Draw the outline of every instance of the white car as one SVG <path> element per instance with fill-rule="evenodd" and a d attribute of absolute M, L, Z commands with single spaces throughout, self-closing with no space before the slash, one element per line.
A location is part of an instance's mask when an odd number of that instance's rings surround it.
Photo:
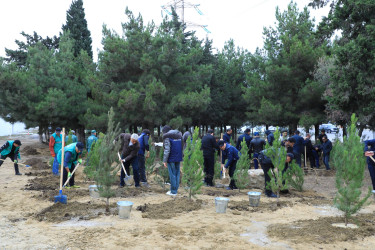
<path fill-rule="evenodd" d="M 333 133 L 331 132 L 338 133 L 339 133 L 339 129 L 335 126 L 332 124 L 323 124 L 319 126 L 319 128 L 320 132 L 323 128 L 327 133 Z"/>

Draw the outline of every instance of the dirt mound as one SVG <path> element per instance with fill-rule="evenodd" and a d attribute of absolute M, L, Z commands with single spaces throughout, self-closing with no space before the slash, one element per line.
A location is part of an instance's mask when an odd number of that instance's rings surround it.
<path fill-rule="evenodd" d="M 26 146 L 22 148 L 21 149 L 21 153 L 27 155 L 36 155 L 40 153 L 34 148 L 30 146 Z"/>
<path fill-rule="evenodd" d="M 332 223 L 344 223 L 344 217 L 323 217 L 316 220 L 303 220 L 294 222 L 290 224 L 276 224 L 268 227 L 268 234 L 273 237 L 290 240 L 296 243 L 301 243 L 312 242 L 320 244 L 325 244 L 342 241 L 353 241 L 358 239 L 362 239 L 366 237 L 373 236 L 375 233 L 375 222 L 373 214 L 361 214 L 349 220 L 352 223 L 356 224 L 360 227 L 356 229 L 332 227 Z"/>
<path fill-rule="evenodd" d="M 152 219 L 169 219 L 174 217 L 181 213 L 194 211 L 200 209 L 202 205 L 202 200 L 190 200 L 187 198 L 181 198 L 179 199 L 174 199 L 158 204 L 148 204 L 142 205 L 137 207 L 137 210 L 143 212 L 142 217 Z"/>
<path fill-rule="evenodd" d="M 202 194 L 209 195 L 209 196 L 222 197 L 228 197 L 233 196 L 242 195 L 245 193 L 243 192 L 240 193 L 238 190 L 226 190 L 223 188 L 224 189 L 210 188 L 204 188 L 201 190 L 203 190 Z"/>
<path fill-rule="evenodd" d="M 33 195 L 32 197 L 37 199 L 40 200 L 46 200 L 54 202 L 54 198 L 57 194 L 58 196 L 58 188 L 55 189 L 57 190 L 43 190 L 37 194 Z M 74 198 L 81 197 L 89 196 L 89 191 L 81 188 L 82 189 L 64 189 L 63 192 L 64 195 L 67 195 L 68 199 L 70 198 Z"/>
<path fill-rule="evenodd" d="M 29 183 L 27 184 L 25 189 L 28 190 L 57 190 L 59 187 L 59 177 L 51 175 L 50 176 L 44 177 L 39 177 L 29 180 Z"/>
<path fill-rule="evenodd" d="M 40 171 L 36 172 L 31 172 L 25 173 L 25 175 L 30 176 L 52 176 L 51 172 L 49 171 Z"/>
<path fill-rule="evenodd" d="M 97 217 L 105 213 L 105 204 L 92 204 L 91 202 L 85 203 L 73 202 L 69 203 L 69 200 L 67 204 L 56 203 L 42 210 L 41 212 L 34 214 L 34 218 L 40 221 L 57 222 L 65 221 L 69 220 L 73 218 L 78 218 L 78 220 L 89 220 Z M 116 214 L 116 203 L 110 204 L 111 214 Z"/>
<path fill-rule="evenodd" d="M 232 210 L 243 211 L 255 212 L 266 211 L 275 211 L 282 208 L 288 207 L 292 207 L 294 203 L 287 201 L 280 201 L 280 206 L 277 206 L 276 202 L 272 202 L 266 203 L 261 200 L 260 201 L 258 207 L 251 207 L 249 201 L 230 201 L 228 205 L 228 208 Z"/>
<path fill-rule="evenodd" d="M 28 159 L 24 164 L 29 165 L 34 169 L 32 170 L 40 170 L 47 169 L 51 169 L 51 168 L 47 163 L 42 160 L 44 159 L 36 158 L 30 158 L 32 159 Z"/>

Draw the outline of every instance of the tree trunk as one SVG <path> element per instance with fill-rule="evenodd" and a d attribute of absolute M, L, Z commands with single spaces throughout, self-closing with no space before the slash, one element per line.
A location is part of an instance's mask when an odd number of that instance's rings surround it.
<path fill-rule="evenodd" d="M 107 198 L 106 203 L 106 212 L 109 213 L 110 212 L 109 207 L 109 198 Z"/>
<path fill-rule="evenodd" d="M 360 125 L 358 133 L 359 137 L 362 137 L 362 134 L 364 130 L 365 126 L 361 125 Z"/>
<path fill-rule="evenodd" d="M 160 142 L 160 138 L 161 132 L 160 126 L 159 124 L 157 129 L 158 133 L 158 142 Z"/>
<path fill-rule="evenodd" d="M 43 128 L 40 124 L 39 126 L 38 132 L 39 136 L 39 142 L 44 143 L 43 138 Z"/>
<path fill-rule="evenodd" d="M 319 133 L 319 124 L 314 124 L 315 136 L 315 143 L 319 142 L 318 141 Z"/>
<path fill-rule="evenodd" d="M 76 130 L 77 137 L 78 141 L 84 143 L 85 145 L 85 135 L 84 130 L 85 132 L 85 127 L 83 126 L 79 126 Z"/>
<path fill-rule="evenodd" d="M 343 137 L 346 136 L 347 136 L 347 129 L 346 125 L 343 125 Z"/>

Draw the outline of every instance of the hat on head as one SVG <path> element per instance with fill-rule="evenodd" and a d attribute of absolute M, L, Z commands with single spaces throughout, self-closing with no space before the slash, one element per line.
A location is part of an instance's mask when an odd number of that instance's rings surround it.
<path fill-rule="evenodd" d="M 134 132 L 131 136 L 131 139 L 138 140 L 139 136 L 135 133 Z"/>
<path fill-rule="evenodd" d="M 223 140 L 219 140 L 218 144 L 220 148 L 221 147 L 225 144 L 225 141 Z"/>
<path fill-rule="evenodd" d="M 76 146 L 80 152 L 81 151 L 84 149 L 84 144 L 81 142 L 77 142 L 76 145 Z"/>
<path fill-rule="evenodd" d="M 259 136 L 259 132 L 256 132 L 255 131 L 254 136 Z"/>
<path fill-rule="evenodd" d="M 96 133 L 96 130 L 92 130 L 91 133 Z"/>
<path fill-rule="evenodd" d="M 14 143 L 20 146 L 21 145 L 22 145 L 20 141 L 21 140 L 15 140 Z"/>
<path fill-rule="evenodd" d="M 55 131 L 59 132 L 63 130 L 59 127 L 56 127 Z"/>
<path fill-rule="evenodd" d="M 165 125 L 162 129 L 162 133 L 164 134 L 171 130 L 171 127 L 169 125 Z"/>
<path fill-rule="evenodd" d="M 73 130 L 71 130 L 72 134 L 75 134 L 75 131 Z"/>

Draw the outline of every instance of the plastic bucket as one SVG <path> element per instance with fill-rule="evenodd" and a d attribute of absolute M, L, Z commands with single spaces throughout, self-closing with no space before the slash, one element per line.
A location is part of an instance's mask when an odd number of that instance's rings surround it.
<path fill-rule="evenodd" d="M 262 192 L 249 192 L 247 193 L 249 198 L 250 206 L 254 207 L 258 207 L 260 199 L 261 193 Z"/>
<path fill-rule="evenodd" d="M 118 209 L 118 213 L 120 218 L 123 219 L 128 219 L 130 217 L 130 213 L 132 208 L 133 202 L 127 201 L 119 201 L 118 203 L 117 201 Z"/>
<path fill-rule="evenodd" d="M 100 195 L 97 188 L 97 185 L 90 185 L 89 188 L 89 193 L 92 198 L 100 198 Z"/>
<path fill-rule="evenodd" d="M 228 204 L 229 200 L 228 198 L 220 197 L 216 197 L 215 200 L 215 204 L 216 212 L 219 213 L 226 213 L 226 211 Z"/>
<path fill-rule="evenodd" d="M 375 202 L 375 190 L 372 190 L 372 192 L 374 200 Z"/>

